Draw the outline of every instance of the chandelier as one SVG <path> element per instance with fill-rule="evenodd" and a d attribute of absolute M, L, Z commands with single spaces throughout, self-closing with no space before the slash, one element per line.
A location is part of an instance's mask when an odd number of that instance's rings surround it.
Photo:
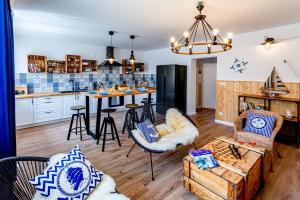
<path fill-rule="evenodd" d="M 171 49 L 173 53 L 180 54 L 190 55 L 197 54 L 207 54 L 223 52 L 232 49 L 232 38 L 233 34 L 228 32 L 227 38 L 223 40 L 218 33 L 219 33 L 218 29 L 213 29 L 211 25 L 206 21 L 206 15 L 201 14 L 204 7 L 204 2 L 200 1 L 197 6 L 200 13 L 199 15 L 195 16 L 196 21 L 193 24 L 188 30 L 189 31 L 184 32 L 183 37 L 178 41 L 173 37 L 170 39 L 171 43 Z M 202 29 L 203 34 L 205 39 L 204 41 L 196 41 L 197 37 L 198 29 Z"/>

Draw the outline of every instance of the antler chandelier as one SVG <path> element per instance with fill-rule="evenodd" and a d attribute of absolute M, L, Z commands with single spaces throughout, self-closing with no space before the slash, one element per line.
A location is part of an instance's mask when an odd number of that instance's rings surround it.
<path fill-rule="evenodd" d="M 178 41 L 173 37 L 170 39 L 171 43 L 171 49 L 173 53 L 180 54 L 190 55 L 197 54 L 207 54 L 223 52 L 232 49 L 232 38 L 233 34 L 228 32 L 227 38 L 223 40 L 218 33 L 218 29 L 213 29 L 211 25 L 206 21 L 206 15 L 202 15 L 202 11 L 204 7 L 204 2 L 198 2 L 197 8 L 200 13 L 199 15 L 195 16 L 196 21 L 194 23 L 188 30 L 189 31 L 184 32 L 183 37 Z M 205 41 L 194 41 L 199 38 L 197 38 L 198 29 L 202 29 L 204 35 Z"/>

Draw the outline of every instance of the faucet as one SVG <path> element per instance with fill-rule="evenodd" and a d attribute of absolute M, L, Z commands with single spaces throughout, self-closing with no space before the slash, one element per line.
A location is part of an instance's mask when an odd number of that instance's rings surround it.
<path fill-rule="evenodd" d="M 75 92 L 75 84 L 74 80 L 69 80 L 69 83 L 72 83 L 72 91 Z"/>

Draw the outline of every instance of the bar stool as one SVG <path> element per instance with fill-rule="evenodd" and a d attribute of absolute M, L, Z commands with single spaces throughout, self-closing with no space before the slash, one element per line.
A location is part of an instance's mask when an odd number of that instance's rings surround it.
<path fill-rule="evenodd" d="M 97 145 L 98 145 L 100 140 L 101 140 L 101 136 L 103 135 L 103 139 L 102 152 L 104 152 L 105 148 L 105 142 L 111 140 L 115 140 L 115 135 L 116 137 L 119 145 L 121 148 L 121 145 L 118 134 L 117 130 L 113 117 L 110 116 L 110 113 L 116 112 L 116 109 L 104 109 L 100 111 L 103 113 L 107 113 L 107 117 L 104 117 L 101 128 L 100 133 L 100 135 L 97 141 Z M 107 134 L 111 134 L 112 135 L 112 139 L 107 140 L 106 137 Z M 111 129 L 111 133 L 108 133 L 107 130 L 107 126 L 110 125 Z M 103 128 L 104 130 L 103 134 L 102 135 Z"/>
<path fill-rule="evenodd" d="M 125 132 L 125 129 L 127 125 L 131 131 L 132 130 L 133 130 L 135 125 L 136 124 L 134 123 L 139 121 L 138 116 L 138 115 L 135 109 L 138 107 L 138 104 L 126 104 L 125 107 L 130 109 L 129 114 L 127 117 L 125 115 L 125 120 L 124 122 L 122 134 L 126 133 Z"/>
<path fill-rule="evenodd" d="M 148 119 L 153 123 L 155 122 L 155 118 L 154 113 L 152 105 L 151 107 L 152 101 L 153 99 L 151 98 L 149 103 L 148 98 L 143 98 L 143 101 L 140 102 L 143 103 L 144 106 L 143 109 L 141 117 L 141 121 L 145 121 L 143 120 Z"/>
<path fill-rule="evenodd" d="M 80 134 L 80 139 L 82 142 L 82 131 L 83 133 L 86 129 L 86 120 L 85 115 L 86 114 L 82 113 L 79 112 L 87 107 L 79 105 L 77 106 L 73 106 L 72 105 L 71 110 L 78 112 L 72 115 L 72 116 L 70 125 L 67 140 L 71 139 L 70 138 L 71 133 L 75 133 L 77 135 L 79 132 Z M 81 118 L 81 116 L 83 116 L 85 127 L 82 127 Z M 73 123 L 75 116 L 76 118 L 76 126 L 77 127 L 73 128 Z M 79 122 L 79 127 L 78 124 L 78 120 Z"/>

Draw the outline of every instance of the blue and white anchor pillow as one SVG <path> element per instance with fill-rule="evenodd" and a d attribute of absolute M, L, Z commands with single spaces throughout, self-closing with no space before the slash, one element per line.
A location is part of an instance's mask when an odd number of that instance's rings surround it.
<path fill-rule="evenodd" d="M 276 121 L 276 116 L 274 115 L 266 115 L 257 113 L 249 112 L 247 116 L 247 119 L 245 128 L 242 131 L 255 133 L 269 138 L 272 136 L 272 132 Z"/>
<path fill-rule="evenodd" d="M 101 182 L 101 178 L 103 173 L 97 171 L 91 164 L 84 156 L 77 145 L 68 154 L 61 159 L 54 165 L 49 167 L 40 175 L 36 177 L 29 181 L 36 189 L 41 195 L 47 199 L 68 200 L 78 199 L 81 200 L 86 199 L 89 195 L 97 186 Z"/>

